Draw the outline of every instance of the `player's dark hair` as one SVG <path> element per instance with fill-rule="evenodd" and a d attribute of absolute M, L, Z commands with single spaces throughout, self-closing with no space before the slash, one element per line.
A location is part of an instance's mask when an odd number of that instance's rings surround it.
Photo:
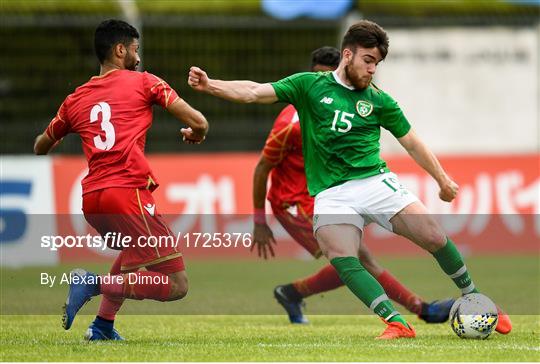
<path fill-rule="evenodd" d="M 112 48 L 117 44 L 121 43 L 127 47 L 132 43 L 133 39 L 138 39 L 139 35 L 138 31 L 128 23 L 121 20 L 114 19 L 110 19 L 104 21 L 97 26 L 95 33 L 95 39 L 94 43 L 96 56 L 101 64 L 110 56 Z"/>
<path fill-rule="evenodd" d="M 354 53 L 359 45 L 363 48 L 370 48 L 377 47 L 384 60 L 388 52 L 389 44 L 389 40 L 387 35 L 383 28 L 374 22 L 366 20 L 362 20 L 350 26 L 343 39 L 341 47 L 342 52 L 346 48 L 350 48 Z"/>
<path fill-rule="evenodd" d="M 312 52 L 311 57 L 312 55 L 311 62 L 311 68 L 317 65 L 320 65 L 337 68 L 339 64 L 340 58 L 340 54 L 339 50 L 333 47 L 328 46 L 324 46 L 317 49 Z"/>

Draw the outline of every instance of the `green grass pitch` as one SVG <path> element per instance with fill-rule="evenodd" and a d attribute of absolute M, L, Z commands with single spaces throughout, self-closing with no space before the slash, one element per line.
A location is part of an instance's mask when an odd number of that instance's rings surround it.
<path fill-rule="evenodd" d="M 39 272 L 57 274 L 71 270 L 71 266 L 14 269 L 1 268 L 0 360 L 5 361 L 485 361 L 540 361 L 539 266 L 538 256 L 468 258 L 467 263 L 478 286 L 511 314 L 515 330 L 509 335 L 493 334 L 487 341 L 463 340 L 454 335 L 448 324 L 428 325 L 411 316 L 410 320 L 417 330 L 418 338 L 381 342 L 373 339 L 384 329 L 384 325 L 372 315 L 344 288 L 307 299 L 307 314 L 311 321 L 310 325 L 292 326 L 272 297 L 272 287 L 309 274 L 324 264 L 319 261 L 188 261 L 191 290 L 184 301 L 165 303 L 128 300 L 117 319 L 116 328 L 127 338 L 126 342 L 87 343 L 81 338 L 97 309 L 98 300 L 92 300 L 81 312 L 70 331 L 62 330 L 60 311 L 67 290 L 64 285 L 51 288 L 39 286 Z M 430 258 L 385 258 L 380 261 L 407 285 L 428 300 L 456 295 L 456 291 Z M 107 266 L 88 265 L 95 272 L 106 273 Z"/>

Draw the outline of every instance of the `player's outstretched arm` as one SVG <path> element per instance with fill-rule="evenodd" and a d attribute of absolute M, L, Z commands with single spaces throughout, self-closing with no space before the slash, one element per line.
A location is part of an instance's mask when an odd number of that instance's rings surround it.
<path fill-rule="evenodd" d="M 251 81 L 225 81 L 212 79 L 208 78 L 207 73 L 198 67 L 192 66 L 190 70 L 188 78 L 188 84 L 195 90 L 206 93 L 231 101 L 241 103 L 251 103 L 270 104 L 278 101 L 274 88 L 268 83 L 261 84 Z"/>
<path fill-rule="evenodd" d="M 443 201 L 450 202 L 456 197 L 459 187 L 446 173 L 434 154 L 421 140 L 412 129 L 406 135 L 397 139 L 406 150 L 415 161 L 419 165 L 433 177 L 437 182 L 440 188 L 439 196 Z"/>
<path fill-rule="evenodd" d="M 57 145 L 62 140 L 55 141 L 52 139 L 44 132 L 36 137 L 34 145 L 34 153 L 37 155 L 45 155 Z"/>
<path fill-rule="evenodd" d="M 253 196 L 254 218 L 253 244 L 251 247 L 251 251 L 257 244 L 258 256 L 267 259 L 268 255 L 267 250 L 273 258 L 275 256 L 272 244 L 276 244 L 273 234 L 266 221 L 265 210 L 266 191 L 269 173 L 274 167 L 265 157 L 261 157 L 255 169 L 253 180 Z"/>
<path fill-rule="evenodd" d="M 188 143 L 193 143 L 197 144 L 202 142 L 204 140 L 209 128 L 208 122 L 202 113 L 192 107 L 182 99 L 178 98 L 175 102 L 167 106 L 167 110 L 178 120 L 186 124 L 189 128 L 183 128 L 181 131 L 184 141 Z"/>

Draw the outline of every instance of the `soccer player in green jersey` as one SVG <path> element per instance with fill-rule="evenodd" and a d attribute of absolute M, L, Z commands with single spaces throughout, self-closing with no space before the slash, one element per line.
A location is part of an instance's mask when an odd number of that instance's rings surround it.
<path fill-rule="evenodd" d="M 422 203 L 398 181 L 397 176 L 388 169 L 379 152 L 380 127 L 389 130 L 416 162 L 436 180 L 440 188 L 439 197 L 448 203 L 456 197 L 459 187 L 446 173 L 435 156 L 416 134 L 395 101 L 371 82 L 378 65 L 388 54 L 388 36 L 378 24 L 363 19 L 349 28 L 342 41 L 340 64 L 334 72 L 320 73 L 298 73 L 274 83 L 262 84 L 250 81 L 226 81 L 211 79 L 198 66 L 190 69 L 188 84 L 194 89 L 228 100 L 243 103 L 273 103 L 279 101 L 293 104 L 298 111 L 301 127 L 308 190 L 315 199 L 313 226 L 315 236 L 323 253 L 335 268 L 343 282 L 361 301 L 383 319 L 388 328 L 377 338 L 384 339 L 415 337 L 415 331 L 396 310 L 381 286 L 359 262 L 358 253 L 364 226 L 372 222 L 408 239 L 432 254 L 443 270 L 454 282 L 464 295 L 477 291 L 460 253 Z M 497 331 L 507 333 L 512 329 L 509 317 L 500 313 Z"/>

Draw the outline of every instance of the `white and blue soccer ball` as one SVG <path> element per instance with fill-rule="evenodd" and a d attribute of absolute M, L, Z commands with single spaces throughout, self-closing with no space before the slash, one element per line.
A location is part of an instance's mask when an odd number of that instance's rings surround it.
<path fill-rule="evenodd" d="M 452 329 L 460 338 L 473 339 L 487 339 L 496 327 L 498 320 L 498 315 L 496 305 L 485 295 L 477 293 L 472 293 L 463 296 L 457 299 L 451 308 L 449 316 Z"/>

